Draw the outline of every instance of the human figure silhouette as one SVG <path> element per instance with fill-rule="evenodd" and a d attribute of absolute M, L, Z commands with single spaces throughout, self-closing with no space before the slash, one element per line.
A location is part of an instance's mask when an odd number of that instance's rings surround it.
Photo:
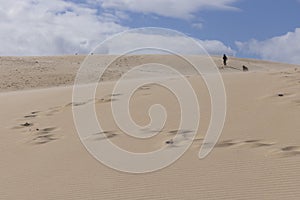
<path fill-rule="evenodd" d="M 224 66 L 227 66 L 227 61 L 228 59 L 225 53 L 223 56 L 223 62 Z"/>
<path fill-rule="evenodd" d="M 244 64 L 243 66 L 243 70 L 244 72 L 249 71 L 248 66 L 247 68 Z"/>

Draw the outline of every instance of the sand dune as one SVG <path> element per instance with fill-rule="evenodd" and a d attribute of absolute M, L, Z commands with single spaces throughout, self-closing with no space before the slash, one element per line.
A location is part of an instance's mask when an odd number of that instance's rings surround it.
<path fill-rule="evenodd" d="M 198 159 L 198 152 L 204 140 L 210 117 L 210 99 L 205 84 L 200 76 L 194 74 L 193 70 L 188 70 L 170 56 L 135 56 L 124 58 L 116 62 L 105 76 L 103 86 L 98 89 L 94 99 L 84 102 L 72 102 L 72 85 L 76 72 L 83 60 L 84 56 L 68 56 L 64 57 L 35 57 L 23 58 L 1 57 L 0 94 L 1 121 L 0 134 L 0 176 L 0 199 L 271 199 L 300 199 L 300 122 L 300 71 L 299 66 L 262 61 L 230 58 L 229 67 L 221 70 L 227 94 L 227 107 L 228 111 L 225 126 L 220 139 L 211 154 L 203 160 Z M 141 126 L 149 123 L 148 110 L 153 104 L 159 103 L 164 106 L 168 114 L 166 124 L 159 134 L 147 140 L 140 140 L 129 137 L 120 130 L 114 121 L 110 107 L 112 101 L 117 101 L 125 94 L 113 94 L 112 90 L 116 80 L 131 67 L 152 61 L 160 61 L 178 68 L 185 72 L 200 101 L 201 115 L 200 126 L 195 139 L 190 137 L 191 130 L 178 130 L 180 119 L 179 105 L 172 93 L 159 85 L 149 84 L 138 89 L 134 94 L 130 105 L 133 119 Z M 193 140 L 193 144 L 181 158 L 169 167 L 155 172 L 137 175 L 115 171 L 102 164 L 92 157 L 81 143 L 74 125 L 71 106 L 82 106 L 95 104 L 98 117 L 105 130 L 97 133 L 90 132 L 87 139 L 98 144 L 108 139 L 120 147 L 133 152 L 146 152 L 165 147 L 171 150 L 178 148 L 189 140 Z M 180 83 L 176 78 L 167 78 L 163 81 L 176 85 Z M 217 57 L 212 57 L 220 68 L 222 60 Z M 240 71 L 243 64 L 250 68 L 249 72 Z M 177 140 L 172 140 L 177 133 L 182 136 Z M 103 57 L 103 66 L 107 58 Z M 160 73 L 152 71 L 148 74 Z"/>
<path fill-rule="evenodd" d="M 76 74 L 78 70 L 83 63 L 86 57 L 84 56 L 60 56 L 56 57 L 0 57 L 0 67 L 1 71 L 0 78 L 0 91 L 2 92 L 22 90 L 28 90 L 36 88 L 46 88 L 60 86 L 73 85 Z M 147 63 L 159 63 L 169 65 L 188 75 L 194 73 L 189 64 L 174 56 L 166 55 L 139 55 L 123 57 L 118 58 L 117 56 L 101 56 L 93 55 L 98 63 L 99 61 L 99 67 L 110 66 L 103 78 L 106 81 L 118 80 L 122 74 L 123 74 L 133 67 Z M 298 67 L 294 65 L 253 60 L 249 59 L 230 58 L 229 65 L 226 69 L 220 69 L 224 72 L 239 72 L 242 68 L 243 65 L 248 66 L 251 70 L 260 71 L 277 70 Z M 213 56 L 212 58 L 218 67 L 222 68 L 222 60 L 217 56 Z M 110 64 L 109 61 L 113 58 L 117 58 L 114 62 Z M 189 58 L 200 58 L 196 56 L 186 56 Z M 201 64 L 201 59 L 195 62 Z"/>

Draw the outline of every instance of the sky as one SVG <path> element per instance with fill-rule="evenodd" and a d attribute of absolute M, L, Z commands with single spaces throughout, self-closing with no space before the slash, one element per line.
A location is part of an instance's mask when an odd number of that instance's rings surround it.
<path fill-rule="evenodd" d="M 253 58 L 290 63 L 300 64 L 300 0 L 48 0 L 16 0 L 12 1 L 0 0 L 0 56 L 23 56 L 62 55 L 79 53 L 84 54 L 91 52 L 100 42 L 113 35 L 133 28 L 150 27 L 158 27 L 172 29 L 183 33 L 199 42 L 210 54 L 219 55 L 225 53 L 231 56 Z M 159 42 L 174 41 L 174 38 L 165 38 Z M 141 35 L 139 37 L 149 40 L 149 36 Z M 152 35 L 150 39 L 154 40 L 156 36 Z"/>

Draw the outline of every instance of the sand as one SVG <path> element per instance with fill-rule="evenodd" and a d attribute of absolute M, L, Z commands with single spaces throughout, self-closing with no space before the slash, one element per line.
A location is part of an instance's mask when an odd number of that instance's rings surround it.
<path fill-rule="evenodd" d="M 165 126 L 159 134 L 147 140 L 134 139 L 124 134 L 113 121 L 109 103 L 118 100 L 120 96 L 111 96 L 115 81 L 132 66 L 143 64 L 153 60 L 168 64 L 184 71 L 200 100 L 201 116 L 201 123 L 192 145 L 182 157 L 170 166 L 152 173 L 134 174 L 116 171 L 102 164 L 89 154 L 80 141 L 73 121 L 72 110 L 72 84 L 77 71 L 85 56 L 37 57 L 0 57 L 0 106 L 1 110 L 0 143 L 0 199 L 137 199 L 296 199 L 300 198 L 300 101 L 300 70 L 299 66 L 248 59 L 229 58 L 229 67 L 221 70 L 227 94 L 227 114 L 225 126 L 219 141 L 209 156 L 202 160 L 198 158 L 199 150 L 203 142 L 210 118 L 210 100 L 203 80 L 191 70 L 186 70 L 183 63 L 179 63 L 172 56 L 152 55 L 145 56 L 139 55 L 125 58 L 115 63 L 105 76 L 103 86 L 97 90 L 95 105 L 98 117 L 107 132 L 95 134 L 91 133 L 91 140 L 100 142 L 108 139 L 126 150 L 134 152 L 146 152 L 165 147 L 172 149 L 184 141 L 175 141 L 174 145 L 165 144 L 172 139 L 178 130 L 180 115 L 174 96 L 164 88 L 157 85 L 151 84 L 137 90 L 132 99 L 131 105 L 132 117 L 140 126 L 149 123 L 148 110 L 152 104 L 159 103 L 165 106 L 168 116 Z M 163 80 L 174 85 L 179 84 L 175 77 Z M 222 60 L 218 57 L 212 57 L 220 68 Z M 250 68 L 249 72 L 241 72 L 243 64 Z M 179 130 L 187 135 L 190 130 Z M 108 58 L 103 56 L 103 66 Z M 153 70 L 150 74 L 158 73 Z"/>

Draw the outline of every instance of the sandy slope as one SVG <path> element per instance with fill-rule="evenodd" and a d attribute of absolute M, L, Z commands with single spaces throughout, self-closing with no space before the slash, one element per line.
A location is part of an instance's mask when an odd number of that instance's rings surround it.
<path fill-rule="evenodd" d="M 86 58 L 85 56 L 60 56 L 58 57 L 0 57 L 0 92 L 39 88 L 45 88 L 57 86 L 73 85 L 76 74 L 79 68 Z M 184 69 L 190 69 L 189 64 L 174 56 L 162 55 L 155 55 L 139 56 L 123 57 L 116 59 L 113 63 L 109 65 L 110 58 L 118 58 L 115 56 L 97 56 L 95 55 L 88 58 L 91 59 L 95 58 L 99 63 L 99 67 L 110 66 L 103 78 L 105 81 L 118 80 L 122 74 L 135 66 L 151 62 L 156 62 L 169 65 L 188 74 L 193 74 L 193 71 Z M 292 68 L 296 66 L 292 65 L 247 59 L 229 58 L 229 65 L 230 67 L 222 71 L 227 71 L 231 72 L 238 71 L 242 68 L 243 64 L 247 66 L 252 70 L 268 70 L 273 69 L 273 70 L 285 68 Z M 218 67 L 222 67 L 222 60 L 218 56 L 212 57 Z M 188 56 L 188 58 L 193 58 L 198 56 Z"/>
<path fill-rule="evenodd" d="M 296 199 L 300 198 L 300 123 L 300 70 L 294 70 L 295 66 L 258 61 L 235 59 L 229 64 L 237 69 L 246 64 L 252 71 L 246 73 L 236 72 L 227 68 L 223 74 L 228 100 L 228 111 L 225 127 L 217 146 L 209 156 L 203 160 L 198 160 L 198 154 L 210 118 L 210 105 L 206 88 L 201 78 L 197 76 L 191 76 L 189 80 L 197 92 L 200 103 L 202 119 L 197 136 L 191 148 L 175 163 L 169 167 L 153 173 L 137 175 L 118 172 L 103 165 L 91 156 L 80 142 L 72 119 L 72 87 L 67 87 L 0 93 L 1 122 L 0 131 L 0 199 Z M 166 141 L 171 139 L 178 128 L 180 116 L 177 103 L 171 93 L 157 85 L 150 85 L 137 91 L 132 99 L 132 114 L 137 123 L 144 125 L 149 122 L 147 112 L 150 105 L 157 103 L 163 104 L 168 112 L 168 119 L 165 127 L 160 134 L 151 139 L 142 141 L 128 137 L 121 132 L 111 118 L 110 104 L 112 100 L 118 100 L 118 96 L 111 96 L 114 83 L 109 81 L 97 91 L 95 104 L 98 116 L 107 132 L 94 135 L 91 139 L 100 142 L 108 136 L 110 140 L 121 147 L 134 152 L 145 152 L 167 146 Z M 26 88 L 47 87 L 55 85 L 71 84 L 77 66 L 69 65 L 73 70 L 66 70 L 70 63 L 79 63 L 82 57 L 42 58 L 2 58 L 2 67 L 4 61 L 14 68 L 1 67 L 1 76 L 8 79 L 1 79 L 2 91 Z M 17 64 L 17 59 L 30 60 L 38 60 L 42 62 L 55 63 L 63 60 L 60 68 L 50 63 L 42 69 L 42 73 L 31 71 L 35 75 L 25 84 L 19 82 L 13 87 L 5 87 L 10 80 L 18 81 L 13 68 L 24 70 L 24 79 L 29 78 L 30 65 Z M 61 74 L 64 81 L 58 83 L 52 78 L 39 82 L 34 77 L 47 77 L 47 73 L 52 74 Z M 145 60 L 153 58 L 140 56 L 137 60 L 132 58 L 128 62 L 139 64 L 139 59 Z M 175 85 L 179 83 L 175 79 L 166 79 Z M 124 69 L 110 72 L 122 74 Z M 172 59 L 163 58 L 172 64 Z M 284 97 L 279 97 L 278 93 L 283 93 Z M 174 145 L 180 145 L 180 140 Z M 215 58 L 219 65 L 220 61 Z M 157 56 L 157 60 L 162 58 Z"/>

